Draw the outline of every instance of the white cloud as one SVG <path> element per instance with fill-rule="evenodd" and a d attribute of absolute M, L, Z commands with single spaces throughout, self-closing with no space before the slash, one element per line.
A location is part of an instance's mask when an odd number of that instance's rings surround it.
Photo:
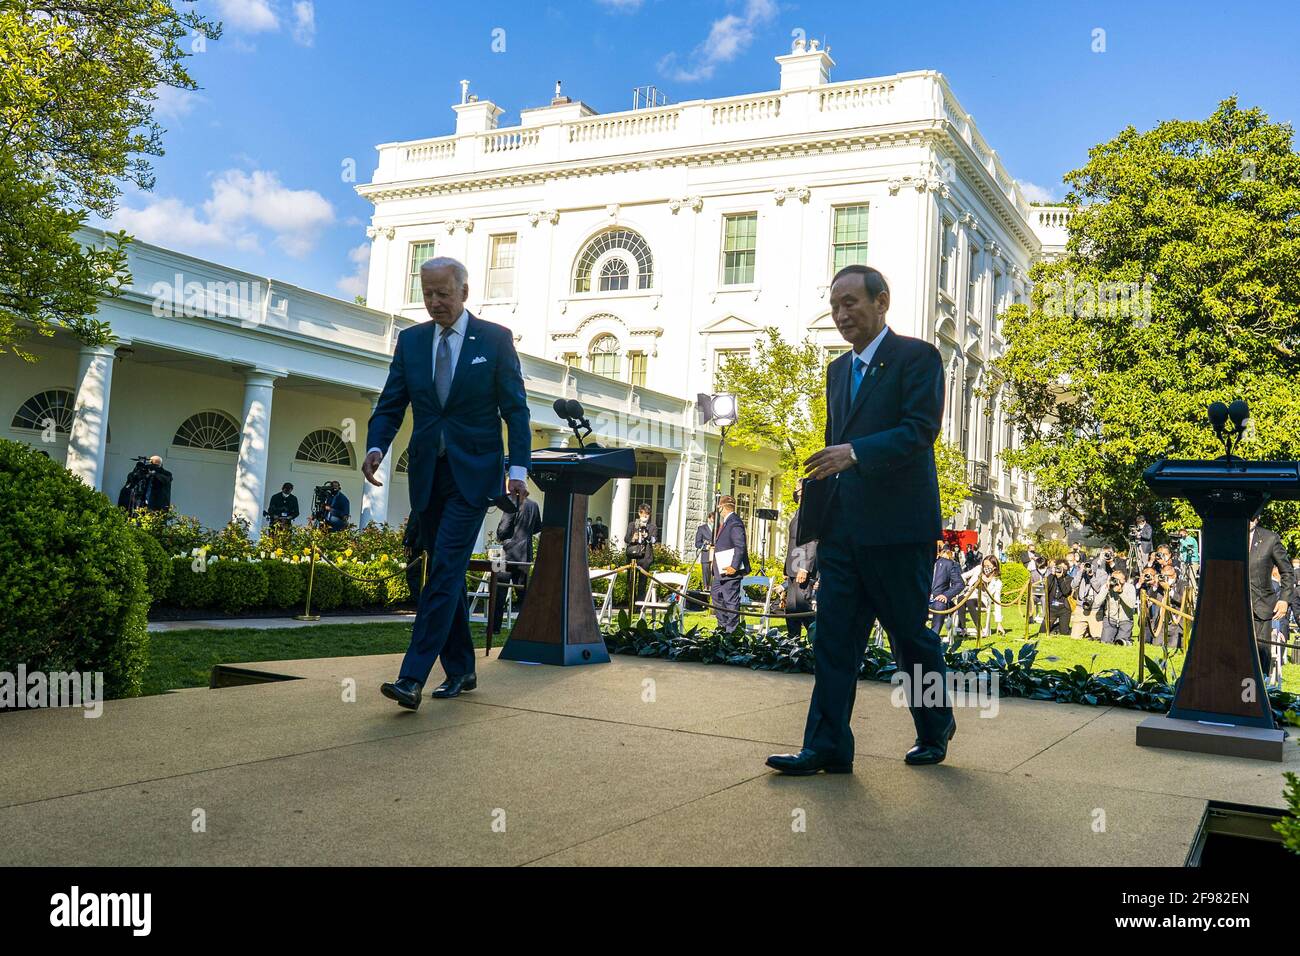
<path fill-rule="evenodd" d="M 642 6 L 643 0 L 598 0 L 598 3 L 605 8 L 619 12 L 634 12 Z"/>
<path fill-rule="evenodd" d="M 337 287 L 343 294 L 349 298 L 365 294 L 367 286 L 371 243 L 366 242 L 349 250 L 348 257 L 355 267 L 354 272 L 338 280 Z"/>
<path fill-rule="evenodd" d="M 335 220 L 332 205 L 314 190 L 295 190 L 284 187 L 275 172 L 227 169 L 213 180 L 211 197 L 203 202 L 201 211 L 173 197 L 140 197 L 143 201 L 139 207 L 121 205 L 111 220 L 112 227 L 124 229 L 142 240 L 190 252 L 224 247 L 259 252 L 263 235 L 269 234 L 277 245 L 294 258 L 303 258 L 313 250 L 320 232 Z"/>
<path fill-rule="evenodd" d="M 679 82 L 693 82 L 711 78 L 717 66 L 732 61 L 747 49 L 753 41 L 757 29 L 774 19 L 777 13 L 776 0 L 746 0 L 743 15 L 729 14 L 712 22 L 707 39 L 683 58 L 674 52 L 665 55 L 658 64 L 660 71 Z"/>
<path fill-rule="evenodd" d="M 266 0 L 215 0 L 218 16 L 222 22 L 240 30 L 253 33 L 277 30 L 279 26 L 279 18 Z"/>
<path fill-rule="evenodd" d="M 1022 191 L 1027 201 L 1032 202 L 1044 202 L 1049 203 L 1059 201 L 1050 188 L 1043 187 L 1028 181 L 1018 181 Z"/>
<path fill-rule="evenodd" d="M 202 99 L 196 92 L 166 85 L 160 85 L 155 89 L 156 97 L 153 104 L 155 118 L 165 120 L 179 120 L 190 114 L 194 108 Z"/>
<path fill-rule="evenodd" d="M 293 5 L 294 22 L 293 29 L 293 38 L 296 43 L 305 46 L 313 46 L 316 27 L 315 22 L 314 6 L 311 0 L 296 0 Z"/>

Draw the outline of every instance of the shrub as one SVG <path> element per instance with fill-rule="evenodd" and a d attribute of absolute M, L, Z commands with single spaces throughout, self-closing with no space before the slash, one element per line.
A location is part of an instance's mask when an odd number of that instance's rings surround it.
<path fill-rule="evenodd" d="M 132 526 L 132 532 L 137 545 L 140 549 L 146 572 L 146 583 L 151 601 L 151 607 L 155 607 L 163 603 L 168 599 L 173 573 L 172 560 L 155 537 L 137 526 Z"/>
<path fill-rule="evenodd" d="M 1283 774 L 1286 781 L 1284 794 L 1289 806 L 1290 814 L 1274 824 L 1273 829 L 1282 836 L 1284 846 L 1293 853 L 1300 855 L 1300 776 L 1293 772 L 1287 772 Z"/>
<path fill-rule="evenodd" d="M 23 444 L 0 439 L 0 560 L 5 586 L 0 589 L 0 669 L 14 673 L 21 662 L 29 671 L 102 672 L 108 697 L 139 695 L 149 647 L 145 620 L 150 599 L 139 545 L 122 512 L 105 496 L 87 486 L 58 463 Z"/>
<path fill-rule="evenodd" d="M 218 560 L 209 564 L 207 574 L 212 581 L 214 605 L 225 613 L 236 614 L 249 609 L 261 607 L 266 600 L 268 587 L 267 576 L 260 562 L 233 560 Z"/>
<path fill-rule="evenodd" d="M 184 515 L 171 508 L 165 511 L 138 511 L 128 519 L 131 524 L 156 540 L 168 557 L 180 554 L 190 554 L 192 550 L 208 543 L 212 533 L 201 525 L 197 518 Z"/>
<path fill-rule="evenodd" d="M 1014 598 L 1029 579 L 1029 573 L 1025 565 L 1009 562 L 1002 565 L 1001 570 L 1003 584 L 1002 601 L 1010 601 Z"/>
<path fill-rule="evenodd" d="M 212 607 L 214 600 L 214 588 L 207 564 L 203 563 L 199 565 L 203 570 L 194 570 L 197 558 L 186 556 L 172 558 L 172 579 L 167 602 L 181 608 L 198 609 Z"/>
<path fill-rule="evenodd" d="M 327 611 L 336 609 L 341 606 L 344 596 L 343 578 L 338 571 L 319 561 L 315 565 L 314 580 L 311 591 L 311 608 L 315 611 Z M 302 561 L 297 565 L 305 588 L 311 573 L 311 562 Z"/>
<path fill-rule="evenodd" d="M 267 591 L 266 604 L 270 607 L 280 609 L 291 607 L 301 602 L 304 596 L 305 582 L 296 565 L 276 558 L 263 562 L 262 567 L 265 573 L 267 582 Z"/>

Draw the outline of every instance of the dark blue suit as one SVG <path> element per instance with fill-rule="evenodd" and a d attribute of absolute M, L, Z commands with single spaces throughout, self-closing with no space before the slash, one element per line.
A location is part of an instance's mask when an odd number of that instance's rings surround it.
<path fill-rule="evenodd" d="M 510 463 L 527 466 L 530 461 L 531 439 L 526 393 L 512 335 L 505 327 L 469 316 L 445 407 L 438 399 L 433 380 L 435 322 L 427 321 L 399 333 L 388 378 L 369 423 L 366 447 L 388 451 L 410 405 L 413 415 L 413 431 L 409 449 L 409 489 L 412 512 L 419 512 L 420 531 L 430 560 L 427 582 L 421 594 L 411 642 L 399 675 L 424 684 L 439 655 L 449 677 L 468 674 L 474 671 L 473 645 L 469 630 L 465 583 L 468 562 L 490 501 L 505 491 L 501 423 L 507 423 Z M 438 455 L 440 434 L 446 455 Z"/>
<path fill-rule="evenodd" d="M 734 511 L 724 519 L 717 531 L 714 543 L 714 553 L 734 549 L 729 565 L 737 571 L 732 575 L 724 575 L 720 573 L 724 568 L 717 568 L 710 587 L 716 620 L 720 631 L 731 632 L 741 624 L 741 616 L 737 613 L 740 603 L 742 579 L 751 569 L 748 557 L 746 529 L 744 523 Z"/>
<path fill-rule="evenodd" d="M 944 395 L 943 365 L 937 349 L 928 343 L 887 330 L 852 402 L 850 398 L 852 350 L 832 361 L 827 369 L 827 446 L 850 442 L 858 461 L 855 466 L 830 478 L 826 504 L 817 526 L 800 533 L 818 539 L 819 591 L 814 652 L 816 679 L 802 746 L 836 761 L 852 762 L 855 742 L 850 725 L 860 665 L 874 622 L 881 621 L 901 671 L 911 678 L 917 665 L 930 680 L 947 681 L 940 638 L 925 625 L 935 542 L 942 535 L 934 444 L 940 432 Z M 919 740 L 938 744 L 952 719 L 945 690 L 942 706 L 921 706 L 920 688 L 911 688 L 909 701 Z M 805 503 L 813 496 L 805 483 Z"/>
<path fill-rule="evenodd" d="M 951 609 L 958 598 L 965 589 L 965 583 L 959 566 L 954 560 L 940 557 L 935 561 L 930 592 L 929 607 L 933 610 L 943 611 Z M 951 618 L 951 614 L 931 615 L 931 626 L 938 630 Z M 937 600 L 941 595 L 947 600 L 942 602 Z"/>

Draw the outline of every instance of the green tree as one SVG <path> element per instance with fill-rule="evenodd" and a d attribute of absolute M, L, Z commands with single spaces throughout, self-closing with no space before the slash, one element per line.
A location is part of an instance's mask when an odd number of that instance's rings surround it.
<path fill-rule="evenodd" d="M 152 118 L 159 87 L 196 88 L 183 63 L 190 53 L 220 35 L 220 26 L 164 0 L 0 0 L 0 349 L 31 359 L 21 345 L 30 334 L 51 335 L 55 325 L 66 327 L 86 343 L 101 344 L 110 340 L 108 324 L 92 318 L 101 296 L 118 294 L 127 280 L 124 232 L 112 234 L 103 248 L 84 249 L 73 236 L 90 212 L 106 218 L 113 213 L 124 181 L 146 190 L 154 185 L 148 156 L 160 155 L 162 129 Z"/>
<path fill-rule="evenodd" d="M 773 446 L 780 450 L 780 469 L 785 476 L 800 476 L 804 460 L 825 446 L 826 410 L 826 356 L 823 349 L 807 339 L 795 346 L 785 341 L 776 327 L 767 327 L 756 339 L 748 359 L 728 355 L 718 370 L 717 390 L 737 393 L 741 417 L 728 431 L 727 443 L 752 450 Z M 939 440 L 935 447 L 943 518 L 953 517 L 969 494 L 966 460 L 959 449 Z M 793 512 L 793 479 L 782 482 L 782 503 L 787 514 Z"/>
<path fill-rule="evenodd" d="M 1069 514 L 1118 546 L 1138 512 L 1167 527 L 1198 523 L 1187 501 L 1156 498 L 1141 479 L 1142 471 L 1162 454 L 1175 458 L 1212 458 L 1223 452 L 1205 418 L 1208 403 L 1244 398 L 1252 408 L 1252 428 L 1239 453 L 1247 458 L 1300 458 L 1300 269 L 1300 156 L 1292 148 L 1292 129 L 1228 98 L 1207 120 L 1163 122 L 1146 133 L 1130 128 L 1091 150 L 1086 165 L 1067 174 L 1070 236 L 1063 257 L 1034 265 L 1032 302 L 1011 307 L 1002 319 L 1009 349 L 996 361 L 986 395 L 1006 387 L 1006 412 L 1022 437 L 1022 447 L 1004 453 L 1004 461 L 1034 474 L 1039 506 Z M 1273 503 L 1268 518 L 1295 546 L 1300 543 L 1299 512 L 1293 503 Z"/>

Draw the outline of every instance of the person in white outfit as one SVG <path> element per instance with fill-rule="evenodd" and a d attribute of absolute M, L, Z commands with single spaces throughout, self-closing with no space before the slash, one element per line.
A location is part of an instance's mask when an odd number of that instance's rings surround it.
<path fill-rule="evenodd" d="M 981 580 L 985 588 L 973 596 L 963 609 L 971 608 L 975 626 L 974 631 L 963 626 L 963 633 L 969 636 L 978 635 L 980 628 L 980 609 L 986 614 L 992 614 L 992 619 L 999 634 L 1005 634 L 1003 623 L 1002 605 L 997 602 L 1001 600 L 1002 589 L 1001 566 L 997 557 L 992 555 L 984 558 L 979 566 L 971 569 L 962 575 L 968 589 Z"/>

